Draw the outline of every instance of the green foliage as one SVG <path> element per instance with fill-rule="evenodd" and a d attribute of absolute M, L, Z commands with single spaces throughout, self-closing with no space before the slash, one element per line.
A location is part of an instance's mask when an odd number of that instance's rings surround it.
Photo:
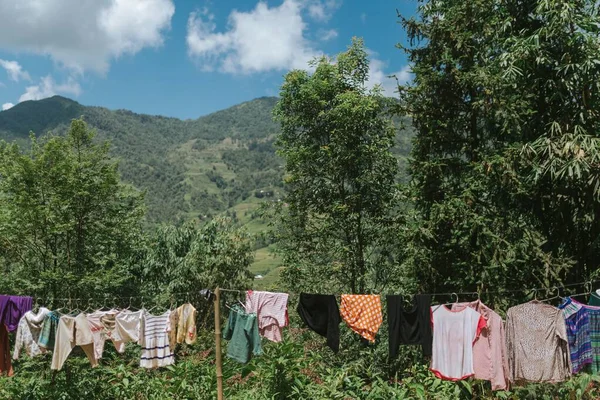
<path fill-rule="evenodd" d="M 416 134 L 410 168 L 412 183 L 408 196 L 416 200 L 403 241 L 410 244 L 404 254 L 404 263 L 421 290 L 442 292 L 479 290 L 522 289 L 585 280 L 598 268 L 598 223 L 597 168 L 593 162 L 600 156 L 596 143 L 599 130 L 597 114 L 599 53 L 597 43 L 598 11 L 594 1 L 527 1 L 512 5 L 494 0 L 474 2 L 453 2 L 441 0 L 420 5 L 418 18 L 402 21 L 412 46 L 406 48 L 415 76 L 414 85 L 400 88 L 402 110 L 412 116 Z M 489 303 L 514 300 L 501 296 L 486 296 Z"/>
<path fill-rule="evenodd" d="M 346 53 L 340 53 L 335 62 L 325 58 L 316 60 L 314 73 L 298 70 L 288 73 L 282 86 L 279 101 L 274 112 L 281 125 L 281 132 L 277 142 L 279 155 L 286 161 L 286 183 L 285 206 L 280 208 L 278 240 L 285 262 L 284 279 L 289 286 L 312 289 L 336 288 L 361 293 L 372 287 L 377 270 L 386 268 L 369 255 L 381 240 L 381 225 L 387 214 L 393 197 L 398 162 L 390 152 L 394 144 L 395 131 L 390 119 L 384 115 L 390 104 L 378 88 L 371 90 L 366 89 L 369 66 L 366 52 L 361 40 L 355 40 Z M 323 276 L 329 276 L 329 280 L 324 282 Z"/>
<path fill-rule="evenodd" d="M 167 226 L 159 226 L 149 238 L 149 243 L 143 255 L 139 258 L 140 280 L 143 295 L 153 299 L 157 304 L 168 305 L 172 302 L 179 304 L 186 301 L 191 301 L 195 304 L 203 304 L 204 300 L 198 296 L 199 289 L 221 287 L 245 289 L 248 285 L 250 276 L 248 269 L 254 258 L 251 239 L 244 229 L 235 228 L 230 220 L 223 218 L 216 218 L 201 226 L 193 223 L 187 223 L 181 227 Z"/>
<path fill-rule="evenodd" d="M 107 143 L 97 144 L 93 140 L 95 134 L 80 120 L 74 120 L 66 136 L 49 136 L 37 141 L 33 135 L 30 151 L 24 154 L 17 145 L 0 144 L 0 256 L 2 272 L 0 276 L 0 291 L 25 294 L 43 298 L 86 297 L 90 293 L 116 294 L 133 291 L 128 263 L 138 249 L 141 233 L 141 221 L 144 214 L 143 195 L 120 183 L 116 163 L 109 158 Z"/>

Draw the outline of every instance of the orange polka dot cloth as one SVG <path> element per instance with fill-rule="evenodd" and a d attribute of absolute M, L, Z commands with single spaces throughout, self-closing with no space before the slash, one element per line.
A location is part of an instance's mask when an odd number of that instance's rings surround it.
<path fill-rule="evenodd" d="M 369 341 L 374 342 L 377 333 L 383 321 L 381 303 L 379 295 L 341 295 L 341 301 L 340 314 L 349 327 L 354 331 Z"/>

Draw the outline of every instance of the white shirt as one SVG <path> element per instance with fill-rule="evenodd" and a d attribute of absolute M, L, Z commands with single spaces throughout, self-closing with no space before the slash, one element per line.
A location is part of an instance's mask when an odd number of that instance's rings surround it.
<path fill-rule="evenodd" d="M 447 380 L 460 380 L 474 375 L 473 360 L 473 343 L 479 334 L 481 329 L 486 326 L 486 322 L 482 315 L 471 308 L 466 308 L 460 311 L 451 311 L 445 306 L 432 306 L 433 334 L 433 347 L 431 367 L 431 371 L 439 378 Z"/>

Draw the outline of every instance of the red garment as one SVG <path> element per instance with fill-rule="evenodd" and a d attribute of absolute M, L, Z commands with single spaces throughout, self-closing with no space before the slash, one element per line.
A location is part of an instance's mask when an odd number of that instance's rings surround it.
<path fill-rule="evenodd" d="M 0 376 L 6 372 L 8 376 L 12 376 L 14 373 L 11 362 L 11 357 L 10 353 L 9 344 L 8 332 L 4 324 L 0 324 Z"/>

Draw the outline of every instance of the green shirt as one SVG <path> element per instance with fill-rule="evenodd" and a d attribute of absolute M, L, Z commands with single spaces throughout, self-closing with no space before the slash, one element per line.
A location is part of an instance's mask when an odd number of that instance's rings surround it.
<path fill-rule="evenodd" d="M 238 306 L 233 306 L 223 333 L 224 339 L 229 340 L 227 356 L 241 363 L 247 363 L 253 355 L 258 355 L 262 354 L 261 340 L 259 335 L 257 318 L 255 313 L 248 314 Z"/>

